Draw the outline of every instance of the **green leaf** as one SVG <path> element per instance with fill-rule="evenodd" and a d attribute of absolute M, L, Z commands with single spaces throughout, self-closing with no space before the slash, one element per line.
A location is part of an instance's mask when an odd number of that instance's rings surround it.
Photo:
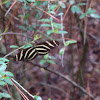
<path fill-rule="evenodd" d="M 48 30 L 47 33 L 47 37 L 48 37 L 54 32 L 52 30 Z"/>
<path fill-rule="evenodd" d="M 48 13 L 55 14 L 57 14 L 53 11 L 48 11 Z"/>
<path fill-rule="evenodd" d="M 27 44 L 29 45 L 26 45 L 22 48 L 24 49 L 34 46 L 31 44 Z"/>
<path fill-rule="evenodd" d="M 47 53 L 44 57 L 44 59 L 47 59 L 49 55 Z"/>
<path fill-rule="evenodd" d="M 81 9 L 77 6 L 74 5 L 71 7 L 71 11 L 74 13 L 80 13 Z"/>
<path fill-rule="evenodd" d="M 91 14 L 90 15 L 90 16 L 96 18 L 100 18 L 100 15 L 93 13 Z"/>
<path fill-rule="evenodd" d="M 50 22 L 50 20 L 48 19 L 42 19 L 38 21 L 45 22 Z"/>
<path fill-rule="evenodd" d="M 70 44 L 77 43 L 77 41 L 73 40 L 68 40 L 70 41 L 66 41 L 65 47 L 69 45 Z"/>
<path fill-rule="evenodd" d="M 5 65 L 1 65 L 0 68 L 0 72 L 3 71 L 1 72 L 5 71 L 5 70 L 7 67 L 6 63 Z"/>
<path fill-rule="evenodd" d="M 45 27 L 51 27 L 51 25 L 49 24 L 43 24 L 40 26 Z"/>
<path fill-rule="evenodd" d="M 26 0 L 29 2 L 35 2 L 35 0 Z"/>
<path fill-rule="evenodd" d="M 0 85 L 4 86 L 8 84 L 7 83 L 3 81 L 0 81 Z"/>
<path fill-rule="evenodd" d="M 69 32 L 65 31 L 58 31 L 55 33 L 60 34 L 67 34 Z"/>
<path fill-rule="evenodd" d="M 38 63 L 43 64 L 47 61 L 45 60 L 39 60 L 41 61 Z"/>
<path fill-rule="evenodd" d="M 11 79 L 4 79 L 4 81 L 11 85 L 13 85 L 11 81 L 9 80 Z"/>
<path fill-rule="evenodd" d="M 53 56 L 48 56 L 48 58 L 53 59 L 57 59 Z"/>
<path fill-rule="evenodd" d="M 87 12 L 80 15 L 80 19 L 81 19 L 88 15 L 94 14 L 96 11 L 97 10 L 92 10 L 90 7 Z"/>
<path fill-rule="evenodd" d="M 1 76 L 4 77 L 5 73 L 1 71 L 0 72 Z"/>
<path fill-rule="evenodd" d="M 89 8 L 87 12 L 85 13 L 87 14 L 91 14 L 96 12 L 96 10 L 92 10 L 92 8 Z"/>
<path fill-rule="evenodd" d="M 52 100 L 50 98 L 47 100 Z"/>
<path fill-rule="evenodd" d="M 62 8 L 66 8 L 66 5 L 61 1 L 59 1 L 59 3 Z"/>
<path fill-rule="evenodd" d="M 4 97 L 7 98 L 11 98 L 11 96 L 10 95 L 6 93 L 1 93 L 0 91 L 0 98 Z"/>
<path fill-rule="evenodd" d="M 42 100 L 43 99 L 39 96 L 35 96 L 34 99 L 38 100 Z"/>
<path fill-rule="evenodd" d="M 33 5 L 33 6 L 37 6 L 37 5 L 41 4 L 41 1 L 36 1 Z"/>
<path fill-rule="evenodd" d="M 55 64 L 55 62 L 51 60 L 48 60 L 46 61 L 52 64 Z"/>
<path fill-rule="evenodd" d="M 59 52 L 59 55 L 62 55 L 64 51 L 64 48 L 61 48 Z"/>
<path fill-rule="evenodd" d="M 6 63 L 4 61 L 0 61 L 0 65 L 6 65 Z"/>
<path fill-rule="evenodd" d="M 11 0 L 3 0 L 2 3 L 0 1 L 0 5 L 3 4 L 4 4 L 10 1 Z"/>
<path fill-rule="evenodd" d="M 69 2 L 72 6 L 73 5 L 75 1 L 73 0 L 69 0 Z"/>
<path fill-rule="evenodd" d="M 53 5 L 55 4 L 51 5 L 49 9 L 54 10 L 57 6 L 58 5 Z"/>
<path fill-rule="evenodd" d="M 88 14 L 84 13 L 80 15 L 80 19 L 84 18 L 84 17 Z"/>
<path fill-rule="evenodd" d="M 19 47 L 15 45 L 11 45 L 10 48 L 19 48 Z"/>
<path fill-rule="evenodd" d="M 14 76 L 11 72 L 7 71 L 5 73 L 7 76 L 14 77 Z"/>
<path fill-rule="evenodd" d="M 0 56 L 0 61 L 5 62 L 9 62 L 9 60 L 5 58 L 1 58 Z"/>
<path fill-rule="evenodd" d="M 28 17 L 29 19 L 30 13 L 27 13 L 24 17 L 24 19 L 25 21 Z"/>

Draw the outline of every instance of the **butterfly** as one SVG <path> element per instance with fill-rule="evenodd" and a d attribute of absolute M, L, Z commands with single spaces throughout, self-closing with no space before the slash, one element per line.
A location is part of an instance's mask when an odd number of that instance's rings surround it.
<path fill-rule="evenodd" d="M 27 48 L 22 50 L 17 54 L 15 55 L 15 59 L 16 61 L 29 60 L 33 60 L 36 56 L 41 55 L 45 55 L 49 53 L 52 49 L 58 46 L 59 46 L 59 42 L 55 40 L 49 40 L 51 41 L 47 41 L 37 44 L 36 46 Z"/>

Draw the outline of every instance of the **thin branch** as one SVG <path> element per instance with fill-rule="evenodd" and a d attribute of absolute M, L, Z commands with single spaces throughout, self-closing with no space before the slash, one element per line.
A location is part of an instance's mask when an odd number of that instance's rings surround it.
<path fill-rule="evenodd" d="M 31 94 L 25 89 L 15 80 L 12 78 L 10 79 L 15 83 L 24 91 L 30 96 L 34 99 L 35 96 L 34 96 Z"/>
<path fill-rule="evenodd" d="M 28 62 L 31 63 L 33 65 L 37 66 L 41 68 L 41 67 L 50 72 L 55 74 L 59 76 L 73 85 L 79 89 L 84 93 L 90 97 L 91 97 L 92 100 L 96 100 L 95 99 L 93 95 L 88 93 L 85 89 L 72 80 L 69 78 L 58 72 L 59 71 L 52 70 L 46 67 L 44 67 L 32 62 Z"/>
<path fill-rule="evenodd" d="M 35 6 L 35 8 L 42 11 L 53 18 L 59 22 L 61 21 L 55 17 L 47 12 L 43 10 L 38 7 Z M 30 6 L 33 6 L 33 4 L 30 4 Z"/>
<path fill-rule="evenodd" d="M 44 85 L 55 89 L 60 91 L 64 93 L 65 96 L 66 94 L 67 93 L 63 90 L 55 86 L 50 84 L 44 83 L 41 82 L 40 85 Z M 67 96 L 69 97 L 68 93 Z"/>
<path fill-rule="evenodd" d="M 29 100 L 23 92 L 16 86 L 12 80 L 11 81 L 16 88 L 19 92 L 20 94 L 24 99 L 25 100 Z"/>
<path fill-rule="evenodd" d="M 14 5 L 18 2 L 16 1 L 13 2 L 13 3 L 7 11 L 5 15 L 5 18 L 6 16 Z"/>
<path fill-rule="evenodd" d="M 17 11 L 21 4 L 21 1 L 16 7 L 14 10 L 12 15 L 8 22 L 7 26 L 5 27 L 9 28 L 9 26 L 15 15 Z"/>
<path fill-rule="evenodd" d="M 10 35 L 11 34 L 23 36 L 29 38 L 34 39 L 32 37 L 24 35 L 24 34 L 19 33 L 7 32 L 2 35 Z"/>

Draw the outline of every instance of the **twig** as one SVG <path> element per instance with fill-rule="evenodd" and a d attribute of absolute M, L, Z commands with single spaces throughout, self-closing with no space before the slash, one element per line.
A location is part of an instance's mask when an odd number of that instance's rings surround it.
<path fill-rule="evenodd" d="M 66 94 L 67 93 L 63 90 L 55 86 L 50 84 L 44 83 L 41 82 L 40 85 L 44 85 L 58 90 L 64 93 L 65 96 Z M 69 96 L 68 93 L 67 96 Z"/>
<path fill-rule="evenodd" d="M 26 37 L 33 39 L 32 37 L 24 35 L 24 34 L 19 33 L 7 32 L 2 35 L 7 35 L 11 34 L 18 35 Z"/>
<path fill-rule="evenodd" d="M 31 95 L 28 91 L 21 86 L 17 81 L 12 78 L 10 79 L 15 83 L 24 91 L 30 96 L 34 99 L 35 96 Z"/>
<path fill-rule="evenodd" d="M 20 94 L 24 99 L 25 100 L 29 100 L 23 92 L 14 84 L 12 80 L 11 81 L 16 88 L 19 92 Z"/>
<path fill-rule="evenodd" d="M 52 70 L 46 67 L 44 67 L 32 62 L 28 62 L 32 64 L 32 65 L 39 66 L 41 69 L 41 67 L 50 72 L 55 74 L 59 76 L 73 85 L 79 89 L 84 93 L 90 97 L 91 97 L 92 100 L 96 100 L 95 99 L 93 95 L 88 93 L 85 89 L 72 80 L 69 78 L 58 72 L 59 71 Z"/>
<path fill-rule="evenodd" d="M 5 18 L 6 16 L 14 5 L 18 2 L 16 1 L 13 2 L 13 3 L 7 11 L 5 15 Z"/>

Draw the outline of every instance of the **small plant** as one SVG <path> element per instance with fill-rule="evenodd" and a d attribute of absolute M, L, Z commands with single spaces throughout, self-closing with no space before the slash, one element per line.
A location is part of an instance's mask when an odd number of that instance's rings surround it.
<path fill-rule="evenodd" d="M 12 85 L 13 85 L 11 81 L 10 80 L 13 76 L 13 74 L 11 72 L 7 71 L 6 72 L 7 65 L 9 62 L 9 60 L 5 58 L 0 58 L 0 86 L 6 86 L 7 84 Z M 6 93 L 2 92 L 4 93 L 0 92 L 0 98 L 5 97 L 6 98 L 10 98 L 11 96 L 7 93 Z"/>

